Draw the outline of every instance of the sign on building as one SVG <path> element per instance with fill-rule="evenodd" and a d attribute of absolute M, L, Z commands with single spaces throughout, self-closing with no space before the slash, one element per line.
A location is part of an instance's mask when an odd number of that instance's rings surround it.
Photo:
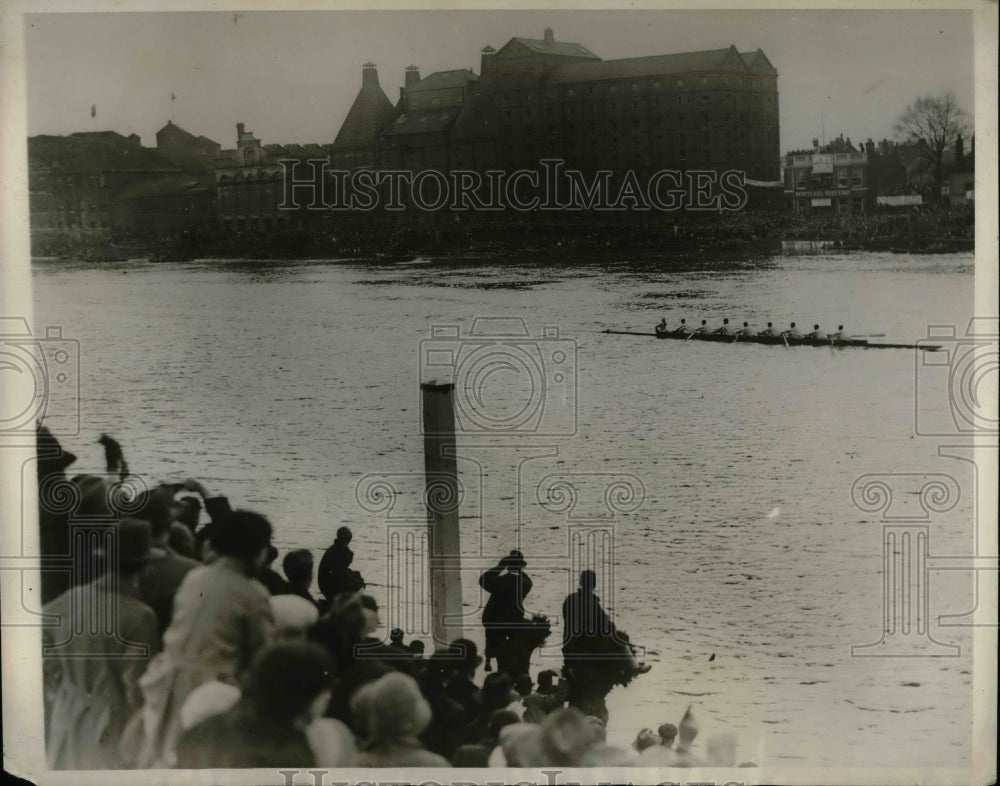
<path fill-rule="evenodd" d="M 876 197 L 876 204 L 879 205 L 895 207 L 902 206 L 918 206 L 923 204 L 922 195 L 881 195 Z"/>
<path fill-rule="evenodd" d="M 834 170 L 834 159 L 833 155 L 826 155 L 821 154 L 812 156 L 812 174 L 832 174 Z"/>
<path fill-rule="evenodd" d="M 832 207 L 832 200 L 829 198 L 812 198 L 811 201 L 811 207 Z"/>

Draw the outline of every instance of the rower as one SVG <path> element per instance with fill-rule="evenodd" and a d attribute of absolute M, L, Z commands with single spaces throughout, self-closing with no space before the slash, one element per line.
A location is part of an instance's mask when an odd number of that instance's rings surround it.
<path fill-rule="evenodd" d="M 724 335 L 734 335 L 734 330 L 729 326 L 729 322 L 728 318 L 725 318 L 721 327 L 712 332 L 715 334 Z"/>
<path fill-rule="evenodd" d="M 801 333 L 796 327 L 796 323 L 792 321 L 788 330 L 782 332 L 782 335 L 793 339 L 802 337 Z"/>
<path fill-rule="evenodd" d="M 737 332 L 738 335 L 744 337 L 749 337 L 754 335 L 754 332 L 752 328 L 750 328 L 748 322 L 744 322 L 742 327 Z"/>
<path fill-rule="evenodd" d="M 655 327 L 655 332 L 659 335 L 665 333 L 667 330 L 667 324 L 665 316 Z"/>
<path fill-rule="evenodd" d="M 838 331 L 829 336 L 832 342 L 847 342 L 851 339 L 846 333 L 843 325 L 838 325 Z"/>
<path fill-rule="evenodd" d="M 778 331 L 774 328 L 772 322 L 768 322 L 765 330 L 761 331 L 761 336 L 776 336 L 780 335 Z"/>
<path fill-rule="evenodd" d="M 700 326 L 693 332 L 696 334 L 704 334 L 708 332 L 707 321 L 703 319 Z"/>
<path fill-rule="evenodd" d="M 817 323 L 814 327 L 813 331 L 809 333 L 806 337 L 812 340 L 820 341 L 824 341 L 828 340 L 827 334 L 821 330 Z"/>
<path fill-rule="evenodd" d="M 686 324 L 686 319 L 682 318 L 679 325 L 673 332 L 676 334 L 680 334 L 684 335 L 688 334 L 692 331 Z"/>

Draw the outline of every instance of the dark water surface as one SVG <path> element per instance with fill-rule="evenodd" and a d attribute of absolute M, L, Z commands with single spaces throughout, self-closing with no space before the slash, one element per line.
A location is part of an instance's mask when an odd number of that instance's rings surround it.
<path fill-rule="evenodd" d="M 484 437 L 462 453 L 462 547 L 472 566 L 521 544 L 535 583 L 529 606 L 554 617 L 583 552 L 568 545 L 571 531 L 606 525 L 612 534 L 604 559 L 602 596 L 621 627 L 647 648 L 653 672 L 610 696 L 612 741 L 630 742 L 639 728 L 677 720 L 692 703 L 705 735 L 728 725 L 740 734 L 740 759 L 759 763 L 948 766 L 968 761 L 972 695 L 971 636 L 967 628 L 936 629 L 937 616 L 972 608 L 972 580 L 961 571 L 934 574 L 931 607 L 936 639 L 962 646 L 960 658 L 852 659 L 851 645 L 876 641 L 880 631 L 882 554 L 879 517 L 852 504 L 850 487 L 865 472 L 947 472 L 969 491 L 973 479 L 963 463 L 937 457 L 937 441 L 914 435 L 914 400 L 924 372 L 909 351 L 863 351 L 678 342 L 600 333 L 604 328 L 650 331 L 659 318 L 823 326 L 886 334 L 885 341 L 913 342 L 932 324 L 966 324 L 973 307 L 973 257 L 857 254 L 742 258 L 627 256 L 564 262 L 530 256 L 426 261 L 381 267 L 311 261 L 283 263 L 199 261 L 188 263 L 103 265 L 39 262 L 35 267 L 36 326 L 59 325 L 82 345 L 83 432 L 66 445 L 80 456 L 79 471 L 101 468 L 100 431 L 120 439 L 133 470 L 164 481 L 193 477 L 274 521 L 278 548 L 325 548 L 342 522 L 354 528 L 357 567 L 381 586 L 399 582 L 386 558 L 387 518 L 405 528 L 423 521 L 418 381 L 447 378 L 450 351 L 469 424 L 495 425 L 503 418 L 523 431 L 510 438 Z M 972 494 L 964 494 L 956 508 L 932 519 L 932 553 L 965 554 L 972 552 Z M 531 334 L 485 349 L 464 339 L 476 317 L 521 317 Z M 469 633 L 481 642 L 475 570 L 464 577 Z M 392 474 L 400 494 L 388 512 L 371 486 L 373 474 Z M 938 388 L 919 400 L 928 417 L 946 417 L 948 402 Z M 385 622 L 395 624 L 395 595 L 377 586 Z M 461 338 L 431 338 L 434 325 L 460 325 Z M 478 404 L 464 385 L 483 385 Z M 523 433 L 539 424 L 557 436 Z M 423 610 L 402 603 L 411 620 Z M 58 435 L 61 414 L 48 419 Z"/>

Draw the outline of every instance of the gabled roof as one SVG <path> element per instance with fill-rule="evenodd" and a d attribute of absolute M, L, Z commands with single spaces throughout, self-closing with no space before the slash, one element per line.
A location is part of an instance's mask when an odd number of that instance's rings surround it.
<path fill-rule="evenodd" d="M 334 148 L 364 147 L 373 144 L 379 130 L 395 115 L 395 110 L 379 84 L 363 84 L 342 125 L 333 144 Z"/>
<path fill-rule="evenodd" d="M 470 70 L 466 69 L 434 72 L 413 85 L 407 88 L 407 93 L 462 87 L 469 83 L 478 81 L 479 77 Z"/>
<path fill-rule="evenodd" d="M 572 63 L 557 67 L 553 72 L 551 78 L 553 82 L 570 82 L 665 74 L 678 74 L 717 71 L 731 71 L 748 72 L 748 66 L 734 46 L 723 49 L 711 50 L 593 62 Z"/>
<path fill-rule="evenodd" d="M 558 56 L 599 60 L 599 57 L 581 44 L 573 42 L 549 41 L 517 37 L 513 37 L 497 52 L 496 57 L 501 58 L 506 54 L 510 54 L 518 46 L 524 47 L 532 53 L 540 55 Z"/>
<path fill-rule="evenodd" d="M 776 70 L 762 50 L 758 48 L 755 52 L 741 52 L 739 53 L 749 69 L 756 73 L 777 74 Z"/>

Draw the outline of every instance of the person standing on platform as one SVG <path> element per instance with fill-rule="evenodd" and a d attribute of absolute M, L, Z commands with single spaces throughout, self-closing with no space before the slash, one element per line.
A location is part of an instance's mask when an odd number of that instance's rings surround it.
<path fill-rule="evenodd" d="M 496 659 L 499 671 L 503 671 L 506 663 L 506 651 L 510 644 L 509 633 L 512 628 L 524 623 L 525 614 L 523 605 L 524 599 L 532 589 L 532 579 L 522 570 L 527 566 L 521 551 L 514 549 L 495 566 L 480 576 L 479 584 L 490 596 L 485 606 L 482 617 L 486 639 L 484 671 L 492 671 L 491 659 Z"/>
<path fill-rule="evenodd" d="M 627 685 L 634 676 L 648 672 L 652 666 L 637 663 L 626 633 L 617 629 L 602 607 L 596 593 L 596 573 L 592 570 L 585 570 L 580 573 L 579 588 L 565 599 L 562 609 L 564 624 L 564 673 L 568 689 L 568 703 L 586 714 L 607 721 L 608 713 L 605 701 L 607 695 L 616 684 Z"/>

